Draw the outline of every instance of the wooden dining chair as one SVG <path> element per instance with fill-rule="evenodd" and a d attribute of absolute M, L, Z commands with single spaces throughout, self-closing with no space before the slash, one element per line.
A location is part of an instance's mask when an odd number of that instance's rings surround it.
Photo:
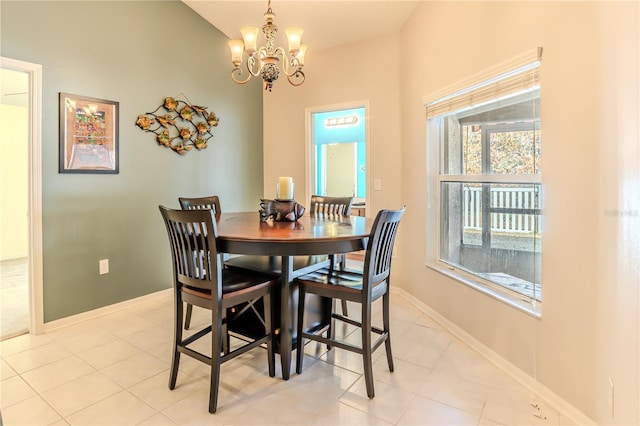
<path fill-rule="evenodd" d="M 367 245 L 365 257 L 362 270 L 340 269 L 323 269 L 298 278 L 299 292 L 297 334 L 297 358 L 296 373 L 301 374 L 304 354 L 304 338 L 327 344 L 328 349 L 336 347 L 361 354 L 363 358 L 365 380 L 368 398 L 374 398 L 372 354 L 384 341 L 389 369 L 392 373 L 394 369 L 392 354 L 389 325 L 389 302 L 390 272 L 394 243 L 400 221 L 405 209 L 399 210 L 381 210 L 376 216 Z M 361 332 L 362 345 L 358 346 L 334 337 L 332 321 L 325 327 L 312 332 L 304 331 L 302 326 L 304 318 L 305 294 L 314 294 L 327 298 L 345 300 L 359 304 L 361 308 L 361 322 L 333 312 L 330 317 L 359 327 Z M 372 303 L 382 297 L 383 329 L 373 326 L 371 322 Z M 380 335 L 376 340 L 372 341 L 371 333 Z M 326 333 L 326 338 L 321 334 Z"/>
<path fill-rule="evenodd" d="M 213 210 L 215 214 L 221 214 L 221 207 L 219 197 L 214 195 L 215 196 L 195 197 L 180 197 L 178 198 L 180 206 L 184 210 Z M 193 305 L 187 303 L 186 315 L 184 325 L 187 331 L 190 327 L 193 310 Z"/>
<path fill-rule="evenodd" d="M 204 197 L 194 197 L 196 198 L 180 197 L 178 198 L 180 205 L 183 210 L 190 210 L 209 209 L 213 210 L 215 214 L 219 214 L 222 212 L 220 202 L 218 196 L 206 196 Z"/>
<path fill-rule="evenodd" d="M 213 195 L 201 197 L 178 197 L 180 205 L 183 210 L 212 210 L 216 215 L 222 213 L 221 204 L 218 196 Z M 250 323 L 256 323 L 258 330 L 262 325 L 262 315 L 261 311 L 265 311 L 258 304 L 248 303 L 237 309 L 233 309 L 232 315 L 229 319 L 229 322 L 234 323 L 239 321 L 245 324 Z M 190 329 L 193 311 L 193 305 L 187 302 L 184 326 L 185 330 Z M 225 323 L 223 326 L 223 352 L 228 353 L 230 342 L 230 337 Z M 228 259 L 228 254 L 223 254 L 223 259 L 225 266 Z"/>
<path fill-rule="evenodd" d="M 312 195 L 309 208 L 309 214 L 318 214 L 341 215 L 350 215 L 354 197 L 333 197 L 316 195 Z"/>
<path fill-rule="evenodd" d="M 174 335 L 172 345 L 172 357 L 169 384 L 169 389 L 173 390 L 176 385 L 181 353 L 189 356 L 210 366 L 210 382 L 209 413 L 216 413 L 221 364 L 263 344 L 267 346 L 268 372 L 272 378 L 275 374 L 275 362 L 271 321 L 270 299 L 276 282 L 272 277 L 256 273 L 231 271 L 222 267 L 222 256 L 217 250 L 218 232 L 213 210 L 174 210 L 161 206 L 159 208 L 167 229 L 172 257 L 174 290 Z M 264 335 L 260 337 L 242 339 L 243 344 L 231 351 L 222 351 L 223 324 L 226 320 L 226 313 L 230 308 L 259 299 L 264 300 Z M 211 324 L 199 331 L 187 337 L 183 337 L 183 307 L 185 302 L 207 309 L 211 312 Z M 206 355 L 189 346 L 209 334 L 211 332 L 211 356 Z"/>
<path fill-rule="evenodd" d="M 314 215 L 339 215 L 350 216 L 354 198 L 355 197 L 335 197 L 316 195 L 312 195 L 310 202 L 309 214 Z M 341 254 L 339 255 L 335 255 L 334 260 L 337 263 L 333 266 L 344 265 L 346 261 L 346 254 Z"/>
<path fill-rule="evenodd" d="M 354 197 L 335 197 L 316 195 L 312 195 L 310 205 L 310 214 L 341 215 L 350 215 L 354 199 Z M 346 267 L 346 254 L 337 254 L 333 256 L 333 267 Z M 348 315 L 348 309 L 346 299 L 341 301 L 343 315 Z"/>

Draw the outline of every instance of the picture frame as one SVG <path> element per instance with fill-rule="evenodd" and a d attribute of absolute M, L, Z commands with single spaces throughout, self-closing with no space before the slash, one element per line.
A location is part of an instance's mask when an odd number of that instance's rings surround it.
<path fill-rule="evenodd" d="M 59 101 L 60 126 L 59 133 L 59 173 L 68 173 L 119 174 L 119 102 L 60 92 Z"/>

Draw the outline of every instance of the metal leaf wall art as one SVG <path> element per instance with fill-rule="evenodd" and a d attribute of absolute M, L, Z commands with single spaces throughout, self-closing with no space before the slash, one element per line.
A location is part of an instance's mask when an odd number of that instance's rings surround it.
<path fill-rule="evenodd" d="M 179 154 L 184 155 L 194 147 L 198 150 L 207 149 L 207 141 L 213 137 L 212 128 L 218 126 L 219 119 L 214 112 L 208 113 L 207 107 L 191 105 L 184 101 L 175 99 L 167 96 L 162 104 L 155 111 L 139 115 L 136 122 L 137 126 L 147 132 L 155 133 L 157 143 L 171 149 Z"/>

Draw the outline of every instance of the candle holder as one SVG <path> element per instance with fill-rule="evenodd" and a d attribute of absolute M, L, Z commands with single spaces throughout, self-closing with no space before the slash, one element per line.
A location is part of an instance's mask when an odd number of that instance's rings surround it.
<path fill-rule="evenodd" d="M 301 217 L 302 217 L 305 211 L 305 207 L 293 200 L 279 200 L 261 199 L 259 213 L 261 222 L 266 222 L 270 217 L 276 222 L 296 222 Z"/>

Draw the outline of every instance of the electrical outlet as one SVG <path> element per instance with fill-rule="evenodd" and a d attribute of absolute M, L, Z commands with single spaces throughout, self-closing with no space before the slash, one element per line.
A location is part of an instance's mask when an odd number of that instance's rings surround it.
<path fill-rule="evenodd" d="M 99 274 L 105 274 L 109 273 L 109 260 L 107 259 L 103 259 L 99 261 Z"/>
<path fill-rule="evenodd" d="M 615 390 L 613 380 L 610 376 L 609 379 L 609 383 L 608 402 L 610 410 L 611 418 L 614 418 L 614 412 L 615 414 L 614 407 L 614 398 L 615 394 L 614 392 Z"/>

